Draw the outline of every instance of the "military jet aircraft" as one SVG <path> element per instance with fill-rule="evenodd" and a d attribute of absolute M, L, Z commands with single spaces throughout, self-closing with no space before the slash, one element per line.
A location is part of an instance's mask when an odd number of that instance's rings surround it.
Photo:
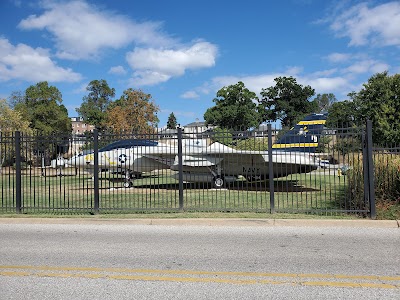
<path fill-rule="evenodd" d="M 150 172 L 155 170 L 170 169 L 178 152 L 178 146 L 164 143 L 155 140 L 141 139 L 127 139 L 114 142 L 98 150 L 98 164 L 100 172 L 109 172 L 115 174 L 124 174 L 124 187 L 132 187 L 134 178 L 140 178 L 143 173 Z M 51 162 L 51 167 L 60 169 L 68 167 L 82 168 L 89 172 L 94 172 L 94 151 L 88 153 L 75 155 L 68 159 L 64 159 L 60 157 Z M 182 144 L 186 150 L 190 148 L 192 153 L 203 146 L 204 141 L 197 141 L 189 140 Z"/>
<path fill-rule="evenodd" d="M 133 139 L 119 140 L 99 149 L 98 159 L 99 171 L 104 172 L 117 173 L 124 174 L 124 187 L 132 187 L 132 179 L 140 177 L 144 172 L 150 172 L 157 169 L 169 169 L 171 162 L 167 158 L 163 158 L 158 154 L 168 153 L 170 146 L 153 140 Z M 69 167 L 82 168 L 89 172 L 94 172 L 94 151 L 88 153 L 75 155 L 68 159 L 64 159 L 58 158 L 52 161 L 51 167 L 55 168 L 64 168 Z"/>
<path fill-rule="evenodd" d="M 269 178 L 269 156 L 267 151 L 245 151 L 237 150 L 222 144 L 216 142 L 196 153 L 184 153 L 182 160 L 182 177 L 184 181 L 191 182 L 196 182 L 211 183 L 217 188 L 221 188 L 228 182 L 232 182 L 238 180 L 239 176 L 244 176 L 248 181 L 259 180 L 263 180 Z M 318 146 L 320 137 L 325 125 L 327 116 L 326 114 L 311 114 L 297 124 L 273 145 L 272 159 L 273 165 L 273 178 L 283 177 L 297 173 L 306 173 L 318 169 L 318 164 L 312 155 Z M 179 170 L 179 161 L 177 156 L 171 169 L 177 171 Z M 179 174 L 175 174 L 174 178 L 179 179 Z"/>
<path fill-rule="evenodd" d="M 236 181 L 240 176 L 244 176 L 247 180 L 262 180 L 269 177 L 269 156 L 267 151 L 247 151 L 237 150 L 217 142 L 207 145 L 204 140 L 187 139 L 183 141 L 182 162 L 182 179 L 187 182 L 210 182 L 217 188 L 221 188 L 228 182 Z M 142 173 L 163 169 L 169 169 L 179 172 L 180 166 L 177 146 L 168 144 L 153 140 L 130 139 L 117 141 L 99 149 L 99 169 L 103 171 L 124 173 L 124 187 L 133 187 L 133 179 L 140 177 Z M 315 151 L 326 120 L 326 115 L 320 114 L 314 114 L 306 117 L 274 144 L 272 156 L 274 178 L 283 177 L 289 174 L 311 172 L 319 166 L 309 154 Z M 67 160 L 55 162 L 59 166 L 68 166 L 84 168 L 92 171 L 94 167 L 94 152 L 84 155 L 76 155 Z M 172 176 L 178 180 L 180 174 L 176 173 Z"/>

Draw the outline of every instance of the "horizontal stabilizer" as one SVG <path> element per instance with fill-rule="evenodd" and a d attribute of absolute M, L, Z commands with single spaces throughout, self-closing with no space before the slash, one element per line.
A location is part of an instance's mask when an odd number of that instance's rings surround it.
<path fill-rule="evenodd" d="M 290 151 L 307 152 L 311 153 L 315 152 L 320 142 L 320 138 L 323 131 L 324 130 L 327 117 L 327 114 L 313 114 L 306 116 L 303 120 L 298 123 L 289 131 L 273 145 L 273 149 L 284 151 Z"/>

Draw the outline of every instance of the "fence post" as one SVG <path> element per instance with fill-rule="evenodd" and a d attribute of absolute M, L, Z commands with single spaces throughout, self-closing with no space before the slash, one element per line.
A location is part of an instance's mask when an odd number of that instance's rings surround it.
<path fill-rule="evenodd" d="M 366 129 L 364 134 L 362 134 L 362 146 L 363 144 L 362 151 L 362 161 L 363 173 L 364 193 L 364 204 L 368 203 L 369 206 L 369 182 L 368 163 L 368 154 L 367 147 L 368 149 L 367 134 L 367 129 Z"/>
<path fill-rule="evenodd" d="M 98 147 L 98 130 L 94 129 L 93 134 L 94 144 L 94 194 L 94 214 L 98 214 L 99 212 L 99 159 L 98 154 L 99 156 Z"/>
<path fill-rule="evenodd" d="M 21 194 L 22 189 L 21 172 L 21 136 L 19 131 L 15 131 L 15 157 L 16 177 L 16 213 L 21 213 L 22 207 L 22 192 Z"/>
<path fill-rule="evenodd" d="M 272 125 L 268 123 L 267 127 L 268 133 L 268 155 L 269 175 L 269 180 L 270 200 L 270 212 L 271 214 L 275 213 L 274 189 L 274 178 L 273 167 L 272 138 Z"/>
<path fill-rule="evenodd" d="M 373 157 L 373 153 L 372 146 L 373 148 L 372 131 L 372 121 L 367 119 L 366 124 L 366 150 L 367 156 L 366 160 L 367 166 L 367 171 L 368 189 L 364 192 L 368 194 L 370 217 L 372 219 L 376 219 L 376 208 L 375 197 L 374 176 Z"/>
<path fill-rule="evenodd" d="M 182 211 L 184 210 L 183 197 L 183 159 L 182 154 L 183 156 L 182 145 L 182 128 L 180 127 L 178 127 L 178 169 L 179 179 L 178 177 L 179 183 L 179 210 Z"/>

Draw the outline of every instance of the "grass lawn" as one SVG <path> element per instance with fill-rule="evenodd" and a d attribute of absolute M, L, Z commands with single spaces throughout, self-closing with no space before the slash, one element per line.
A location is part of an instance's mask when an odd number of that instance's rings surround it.
<path fill-rule="evenodd" d="M 282 213 L 324 216 L 342 216 L 353 209 L 350 203 L 346 198 L 345 190 L 348 183 L 346 176 L 339 176 L 331 170 L 324 170 L 316 172 L 292 175 L 274 180 L 274 207 L 276 213 Z M 47 170 L 43 177 L 39 171 L 24 170 L 22 177 L 22 196 L 24 213 L 65 215 L 90 214 L 94 207 L 94 182 L 90 174 L 80 171 L 75 173 L 72 169 L 60 176 L 53 170 Z M 144 213 L 174 215 L 181 214 L 179 202 L 179 185 L 177 181 L 171 178 L 170 170 L 162 170 L 158 173 L 148 174 L 140 179 L 135 180 L 133 188 L 122 188 L 122 177 L 102 172 L 99 182 L 100 214 L 124 214 L 135 213 L 142 216 Z M 183 191 L 183 208 L 186 214 L 207 214 L 228 213 L 232 216 L 238 214 L 270 215 L 271 207 L 270 203 L 271 199 L 269 181 L 249 182 L 243 180 L 228 184 L 225 189 L 213 189 L 210 185 L 185 183 Z M 12 171 L 0 175 L 0 190 L 1 200 L 0 213 L 6 214 L 15 212 L 16 178 Z"/>

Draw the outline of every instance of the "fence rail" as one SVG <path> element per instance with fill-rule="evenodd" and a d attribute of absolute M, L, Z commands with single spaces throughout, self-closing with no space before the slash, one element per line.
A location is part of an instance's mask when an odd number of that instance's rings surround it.
<path fill-rule="evenodd" d="M 372 148 L 371 124 L 367 121 L 366 128 L 340 128 L 325 130 L 321 138 L 318 153 L 305 152 L 277 151 L 273 149 L 274 133 L 279 131 L 268 126 L 268 134 L 261 137 L 252 136 L 251 132 L 225 132 L 219 136 L 185 135 L 180 128 L 175 136 L 166 137 L 158 133 L 142 135 L 100 135 L 95 131 L 92 137 L 75 137 L 26 136 L 18 132 L 7 135 L 3 133 L 0 139 L 1 150 L 0 189 L 1 200 L 0 213 L 45 213 L 60 214 L 83 213 L 112 213 L 198 211 L 249 212 L 272 213 L 278 212 L 332 215 L 352 213 L 376 218 L 375 206 L 374 161 L 387 158 L 389 151 L 383 148 Z M 399 180 L 395 178 L 382 179 L 383 174 L 378 180 L 379 191 L 390 186 L 385 180 Z M 122 146 L 133 141 L 146 143 L 135 147 Z M 114 149 L 109 145 L 117 141 L 120 146 Z M 396 151 L 392 155 L 397 157 Z"/>

